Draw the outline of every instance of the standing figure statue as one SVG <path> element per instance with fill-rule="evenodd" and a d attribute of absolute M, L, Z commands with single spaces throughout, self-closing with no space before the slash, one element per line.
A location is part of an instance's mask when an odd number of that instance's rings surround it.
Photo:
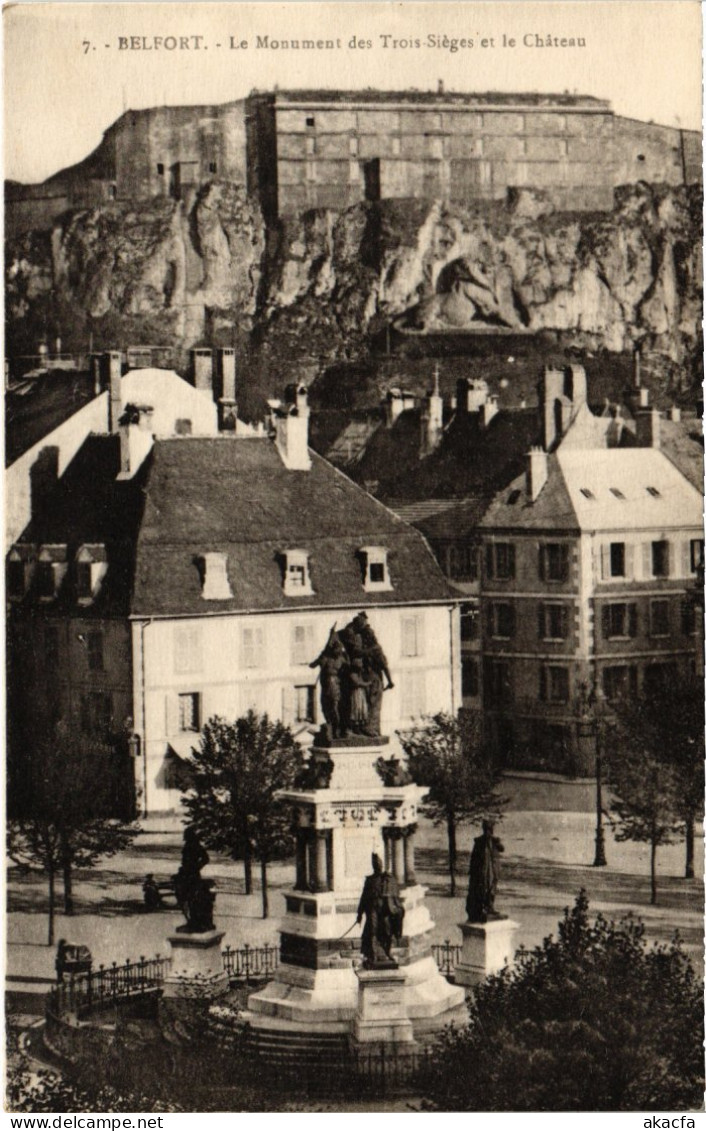
<path fill-rule="evenodd" d="M 404 908 L 399 895 L 399 886 L 395 877 L 384 871 L 382 860 L 376 853 L 372 857 L 373 873 L 366 877 L 357 913 L 357 923 L 361 922 L 365 914 L 365 922 L 361 939 L 361 950 L 366 968 L 371 969 L 388 967 L 397 965 L 391 954 L 393 940 L 399 942 L 403 929 Z"/>
<path fill-rule="evenodd" d="M 335 630 L 335 624 L 330 633 L 326 646 L 320 654 L 309 666 L 320 668 L 321 690 L 321 708 L 331 738 L 341 738 L 345 730 L 342 709 L 342 695 L 341 678 L 347 667 L 346 650 Z"/>
<path fill-rule="evenodd" d="M 184 833 L 181 867 L 174 877 L 174 890 L 177 902 L 186 920 L 186 927 L 180 929 L 192 933 L 206 932 L 214 929 L 213 916 L 215 897 L 212 880 L 206 880 L 201 877 L 201 869 L 209 863 L 209 856 L 202 844 L 195 829 L 187 827 Z"/>
<path fill-rule="evenodd" d="M 490 920 L 497 920 L 505 917 L 496 912 L 494 905 L 500 871 L 498 856 L 505 850 L 499 838 L 494 836 L 494 824 L 488 820 L 483 820 L 483 834 L 475 838 L 470 858 L 469 883 L 466 909 L 469 922 L 485 923 Z"/>

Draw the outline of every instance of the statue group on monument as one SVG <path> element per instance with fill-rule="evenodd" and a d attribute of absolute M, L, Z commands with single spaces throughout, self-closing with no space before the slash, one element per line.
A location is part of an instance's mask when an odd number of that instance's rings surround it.
<path fill-rule="evenodd" d="M 330 740 L 355 735 L 378 736 L 381 730 L 381 712 L 383 692 L 393 687 L 386 657 L 368 620 L 366 612 L 360 612 L 339 632 L 334 624 L 323 652 L 309 665 L 320 668 L 321 694 L 321 706 Z"/>

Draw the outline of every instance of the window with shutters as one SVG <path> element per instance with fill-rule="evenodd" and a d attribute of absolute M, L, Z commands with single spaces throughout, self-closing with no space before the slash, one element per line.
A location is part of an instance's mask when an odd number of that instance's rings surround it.
<path fill-rule="evenodd" d="M 515 578 L 515 544 L 506 542 L 497 542 L 486 544 L 486 576 L 492 580 L 509 580 Z"/>
<path fill-rule="evenodd" d="M 569 702 L 569 671 L 567 667 L 558 665 L 544 665 L 540 670 L 540 697 L 543 701 L 552 702 Z"/>
<path fill-rule="evenodd" d="M 290 658 L 292 666 L 299 666 L 311 663 L 316 657 L 314 643 L 314 626 L 310 623 L 294 623 L 291 628 L 291 643 Z"/>
<path fill-rule="evenodd" d="M 478 551 L 476 546 L 462 545 L 451 545 L 449 549 L 449 577 L 460 580 L 476 580 L 478 576 Z"/>
<path fill-rule="evenodd" d="M 488 660 L 484 661 L 483 677 L 483 684 L 484 698 L 489 706 L 499 706 L 509 703 L 512 699 L 511 676 L 509 664 L 505 661 Z"/>
<path fill-rule="evenodd" d="M 174 631 L 174 674 L 185 674 L 201 672 L 203 667 L 202 640 L 202 631 L 200 626 L 175 626 Z"/>
<path fill-rule="evenodd" d="M 424 633 L 423 616 L 419 614 L 403 616 L 401 620 L 401 629 L 402 657 L 421 657 L 424 653 Z"/>
<path fill-rule="evenodd" d="M 479 631 L 478 623 L 479 611 L 477 605 L 466 604 L 461 605 L 460 616 L 461 641 L 472 641 L 478 639 Z"/>
<path fill-rule="evenodd" d="M 604 668 L 602 673 L 603 691 L 606 699 L 612 702 L 622 699 L 633 698 L 637 697 L 637 668 L 633 665 L 618 665 Z"/>
<path fill-rule="evenodd" d="M 665 577 L 669 576 L 669 542 L 665 540 L 651 542 L 651 559 L 652 575 L 655 577 Z"/>
<path fill-rule="evenodd" d="M 264 655 L 265 651 L 264 638 L 264 628 L 255 626 L 244 626 L 241 631 L 241 667 L 246 668 L 259 668 L 264 666 Z"/>
<path fill-rule="evenodd" d="M 569 545 L 565 543 L 546 543 L 540 546 L 539 561 L 539 575 L 542 580 L 552 582 L 563 582 L 567 580 L 569 575 Z"/>
<path fill-rule="evenodd" d="M 658 599 L 650 601 L 650 635 L 654 637 L 664 636 L 668 636 L 670 632 L 670 602 L 666 599 Z"/>
<path fill-rule="evenodd" d="M 465 658 L 462 661 L 462 695 L 464 699 L 469 698 L 476 698 L 479 694 L 479 674 L 478 663 L 475 659 Z"/>
<path fill-rule="evenodd" d="M 178 726 L 179 732 L 198 732 L 200 729 L 200 717 L 201 697 L 199 693 L 195 692 L 187 692 L 178 694 Z"/>
<path fill-rule="evenodd" d="M 635 603 L 616 602 L 604 606 L 602 615 L 603 631 L 604 637 L 608 639 L 633 637 L 637 635 L 637 607 Z"/>
<path fill-rule="evenodd" d="M 99 631 L 92 631 L 87 634 L 86 641 L 88 666 L 91 671 L 104 671 L 103 633 Z"/>
<path fill-rule="evenodd" d="M 625 543 L 610 543 L 609 553 L 610 577 L 626 577 L 626 566 Z"/>
<path fill-rule="evenodd" d="M 401 673 L 401 716 L 406 719 L 413 719 L 422 717 L 426 711 L 426 685 L 425 672 L 421 670 L 413 670 Z"/>
<path fill-rule="evenodd" d="M 704 539 L 692 539 L 690 542 L 690 568 L 692 573 L 696 573 L 699 569 L 703 567 L 704 557 Z"/>
<path fill-rule="evenodd" d="M 515 630 L 515 611 L 514 606 L 507 602 L 492 602 L 489 608 L 489 625 L 491 634 L 494 638 L 509 639 L 513 637 Z"/>
<path fill-rule="evenodd" d="M 569 609 L 567 605 L 556 603 L 544 603 L 539 606 L 539 614 L 538 621 L 540 638 L 547 640 L 562 640 L 568 637 Z"/>
<path fill-rule="evenodd" d="M 315 714 L 315 685 L 299 685 L 294 687 L 294 721 L 298 723 L 313 723 L 316 721 Z"/>

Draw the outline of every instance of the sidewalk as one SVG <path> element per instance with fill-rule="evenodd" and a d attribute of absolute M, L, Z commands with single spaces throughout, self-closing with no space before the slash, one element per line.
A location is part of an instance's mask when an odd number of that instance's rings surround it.
<path fill-rule="evenodd" d="M 564 907 L 572 903 L 579 889 L 585 886 L 593 909 L 616 919 L 631 910 L 644 919 L 649 939 L 667 941 L 678 928 L 697 970 L 703 970 L 703 922 L 702 841 L 697 839 L 697 880 L 683 880 L 684 848 L 682 842 L 658 850 L 658 906 L 650 907 L 648 845 L 614 842 L 610 827 L 606 827 L 607 868 L 591 868 L 595 817 L 591 812 L 541 811 L 528 812 L 510 808 L 496 830 L 505 845 L 497 907 L 521 924 L 516 943 L 532 947 L 555 930 Z M 158 818 L 148 822 L 131 848 L 89 872 L 77 873 L 75 888 L 76 915 L 69 918 L 57 914 L 54 936 L 90 946 L 95 966 L 169 953 L 167 937 L 182 920 L 177 909 L 146 913 L 142 900 L 142 881 L 149 870 L 159 879 L 167 879 L 179 868 L 181 833 Z M 8 884 L 8 935 L 6 975 L 9 987 L 39 988 L 30 979 L 53 980 L 55 949 L 47 946 L 47 881 L 36 874 L 24 875 L 11 868 Z M 216 879 L 216 922 L 225 933 L 224 943 L 233 947 L 277 942 L 282 902 L 281 890 L 292 883 L 293 866 L 290 861 L 271 865 L 270 919 L 262 920 L 259 884 L 253 895 L 245 897 L 241 864 L 213 856 L 205 874 Z M 456 898 L 449 898 L 445 830 L 420 822 L 417 875 L 428 888 L 428 905 L 436 924 L 431 941 L 460 941 L 459 923 L 464 920 L 468 854 L 477 827 L 463 826 L 459 833 L 459 869 Z"/>

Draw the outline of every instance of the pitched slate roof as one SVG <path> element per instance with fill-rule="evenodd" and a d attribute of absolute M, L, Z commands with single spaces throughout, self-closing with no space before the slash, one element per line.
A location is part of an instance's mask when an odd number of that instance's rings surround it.
<path fill-rule="evenodd" d="M 424 538 L 313 452 L 310 472 L 286 471 L 270 439 L 183 438 L 155 442 L 146 489 L 145 511 L 137 543 L 132 613 L 136 615 L 194 615 L 232 611 L 268 611 L 299 607 L 329 607 L 448 600 L 451 592 Z M 203 600 L 197 559 L 207 551 L 227 554 L 227 572 L 233 598 L 221 601 Z M 392 591 L 368 594 L 363 588 L 359 550 L 369 544 L 387 547 Z M 283 553 L 292 548 L 308 552 L 313 596 L 286 597 L 283 591 Z"/>
<path fill-rule="evenodd" d="M 548 470 L 547 481 L 535 502 L 531 502 L 527 496 L 525 474 L 520 475 L 494 497 L 480 523 L 481 529 L 515 529 L 562 530 L 578 532 L 579 523 L 555 453 L 547 456 Z"/>

